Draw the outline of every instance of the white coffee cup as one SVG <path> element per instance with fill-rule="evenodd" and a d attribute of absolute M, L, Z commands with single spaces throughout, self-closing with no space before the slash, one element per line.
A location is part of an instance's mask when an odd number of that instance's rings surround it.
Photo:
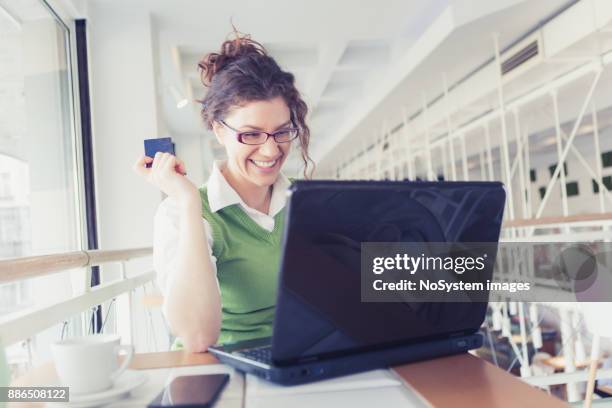
<path fill-rule="evenodd" d="M 120 335 L 95 334 L 87 336 L 72 338 L 54 342 L 51 346 L 57 372 L 63 385 L 69 387 L 69 392 L 75 394 L 83 394 L 99 392 L 111 388 L 118 376 L 126 370 L 133 356 L 133 345 L 120 345 Z M 118 356 L 121 351 L 127 352 L 125 358 L 120 367 L 118 367 Z"/>

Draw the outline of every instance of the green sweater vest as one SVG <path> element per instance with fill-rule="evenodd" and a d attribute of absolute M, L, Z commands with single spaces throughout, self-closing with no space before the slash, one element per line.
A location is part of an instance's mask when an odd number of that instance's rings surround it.
<path fill-rule="evenodd" d="M 241 208 L 239 204 L 228 206 L 216 212 L 210 210 L 206 187 L 199 188 L 202 201 L 202 216 L 210 223 L 213 240 L 213 254 L 216 258 L 217 276 L 221 292 L 222 308 L 222 326 L 218 343 L 227 343 L 271 336 L 276 296 L 281 242 L 284 220 L 284 209 L 276 214 L 273 232 L 268 232 L 251 219 Z M 182 349 L 181 339 L 176 339 L 172 349 Z"/>

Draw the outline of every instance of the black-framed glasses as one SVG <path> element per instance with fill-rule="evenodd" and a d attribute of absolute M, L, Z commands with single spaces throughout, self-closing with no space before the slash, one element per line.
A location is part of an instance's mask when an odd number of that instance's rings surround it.
<path fill-rule="evenodd" d="M 243 144 L 252 145 L 260 145 L 266 143 L 269 137 L 273 137 L 276 143 L 287 143 L 297 138 L 299 131 L 296 127 L 289 127 L 281 129 L 273 133 L 269 133 L 264 131 L 244 131 L 242 132 L 230 126 L 221 119 L 219 122 L 234 132 L 238 141 Z"/>

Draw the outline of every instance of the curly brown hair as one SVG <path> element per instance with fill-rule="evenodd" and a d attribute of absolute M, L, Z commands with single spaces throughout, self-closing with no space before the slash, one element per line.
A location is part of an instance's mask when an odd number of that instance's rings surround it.
<path fill-rule="evenodd" d="M 205 55 L 198 65 L 202 84 L 209 89 L 204 99 L 197 101 L 202 104 L 201 115 L 206 125 L 211 129 L 214 122 L 223 120 L 231 108 L 250 101 L 267 100 L 281 96 L 291 111 L 291 120 L 299 129 L 300 152 L 304 165 L 304 178 L 310 178 L 314 170 L 314 163 L 308 153 L 310 131 L 305 122 L 308 109 L 295 85 L 295 79 L 293 74 L 283 71 L 260 43 L 251 39 L 249 35 L 242 35 L 235 28 L 233 33 L 235 38 L 224 41 L 219 52 L 213 52 Z M 313 168 L 309 171 L 310 164 Z"/>

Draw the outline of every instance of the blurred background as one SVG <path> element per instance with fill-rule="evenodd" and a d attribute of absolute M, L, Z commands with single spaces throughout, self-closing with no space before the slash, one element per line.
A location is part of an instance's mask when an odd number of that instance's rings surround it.
<path fill-rule="evenodd" d="M 198 101 L 205 95 L 196 64 L 207 52 L 216 51 L 235 27 L 263 44 L 284 70 L 292 72 L 309 108 L 310 153 L 317 166 L 314 178 L 416 180 L 502 180 L 509 194 L 502 239 L 510 241 L 608 241 L 612 235 L 612 69 L 612 2 L 605 0 L 435 0 L 239 1 L 211 2 L 191 0 L 0 0 L 0 263 L 0 335 L 14 376 L 50 358 L 47 342 L 62 337 L 97 331 L 117 331 L 140 351 L 165 350 L 172 339 L 159 312 L 160 301 L 150 261 L 154 213 L 163 196 L 131 171 L 132 164 L 143 152 L 143 139 L 171 136 L 191 178 L 199 186 L 207 180 L 213 160 L 223 158 L 225 152 L 202 123 Z M 552 304 L 495 304 L 483 329 L 488 334 L 487 358 L 524 377 L 548 370 L 571 372 L 584 365 L 592 333 L 585 327 L 581 310 Z M 288 176 L 301 177 L 301 161 L 295 151 L 284 169 Z M 582 390 L 576 382 L 558 391 L 563 399 L 576 400 Z M 602 365 L 608 356 L 603 344 Z M 45 265 L 27 269 L 32 262 Z"/>

